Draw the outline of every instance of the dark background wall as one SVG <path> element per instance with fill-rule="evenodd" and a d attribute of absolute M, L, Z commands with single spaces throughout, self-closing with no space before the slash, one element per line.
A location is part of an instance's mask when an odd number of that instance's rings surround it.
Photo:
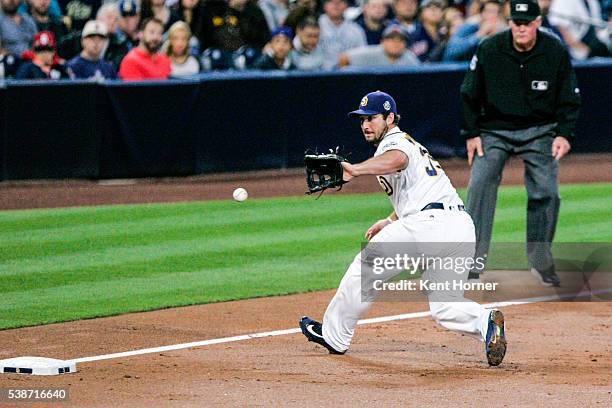
<path fill-rule="evenodd" d="M 388 92 L 395 97 L 402 117 L 401 127 L 427 146 L 438 157 L 461 156 L 465 154 L 464 142 L 459 135 L 459 88 L 467 66 L 460 64 L 398 69 L 356 70 L 328 73 L 231 73 L 209 74 L 193 80 L 137 83 L 46 82 L 42 83 L 5 81 L 0 89 L 0 180 L 51 178 L 107 178 L 185 175 L 216 172 L 301 166 L 305 148 L 317 148 L 321 151 L 340 145 L 352 161 L 364 159 L 373 152 L 362 140 L 357 121 L 347 119 L 346 112 L 356 109 L 364 93 L 378 89 Z M 612 127 L 612 62 L 590 62 L 577 64 L 576 68 L 583 99 L 574 152 L 611 152 L 612 148 L 609 132 Z"/>

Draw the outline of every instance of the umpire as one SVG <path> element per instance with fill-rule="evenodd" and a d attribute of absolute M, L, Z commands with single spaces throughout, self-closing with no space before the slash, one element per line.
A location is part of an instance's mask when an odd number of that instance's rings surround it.
<path fill-rule="evenodd" d="M 580 94 L 568 53 L 557 38 L 540 30 L 542 20 L 538 3 L 532 0 L 511 0 L 510 28 L 482 41 L 472 59 L 461 87 L 461 102 L 463 118 L 462 134 L 466 140 L 468 159 L 471 169 L 467 207 L 475 223 L 477 244 L 476 255 L 483 256 L 489 250 L 498 188 L 505 163 L 510 155 L 518 155 L 525 163 L 525 182 L 528 195 L 527 218 L 527 254 L 534 274 L 544 286 L 560 286 L 560 280 L 556 274 L 551 248 L 558 217 L 560 201 L 558 185 L 558 161 L 569 152 L 580 107 Z M 477 278 L 481 270 L 472 270 L 469 278 Z"/>

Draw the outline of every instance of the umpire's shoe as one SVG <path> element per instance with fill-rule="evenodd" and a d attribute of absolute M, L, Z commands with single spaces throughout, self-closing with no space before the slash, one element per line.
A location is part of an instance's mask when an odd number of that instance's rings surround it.
<path fill-rule="evenodd" d="M 556 273 L 555 272 L 554 267 L 544 271 L 539 271 L 534 268 L 531 268 L 532 275 L 536 277 L 543 286 L 550 287 L 560 287 L 560 279 Z"/>
<path fill-rule="evenodd" d="M 488 362 L 490 366 L 498 366 L 502 362 L 506 352 L 507 344 L 505 336 L 504 317 L 501 311 L 497 310 L 491 310 L 489 317 L 488 326 L 485 343 L 485 349 Z"/>
<path fill-rule="evenodd" d="M 345 351 L 340 352 L 336 350 L 324 340 L 322 333 L 322 324 L 313 320 L 305 316 L 301 319 L 299 324 L 302 332 L 306 337 L 310 341 L 317 343 L 323 346 L 328 349 L 330 354 L 336 354 L 341 355 L 345 353 Z"/>

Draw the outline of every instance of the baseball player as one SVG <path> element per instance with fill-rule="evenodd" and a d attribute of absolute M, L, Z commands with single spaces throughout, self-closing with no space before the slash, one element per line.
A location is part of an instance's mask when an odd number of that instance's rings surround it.
<path fill-rule="evenodd" d="M 385 92 L 376 91 L 368 94 L 362 99 L 358 109 L 349 113 L 350 117 L 359 117 L 362 132 L 367 142 L 377 147 L 374 157 L 358 164 L 342 163 L 345 182 L 364 175 L 375 175 L 391 201 L 394 210 L 387 218 L 377 221 L 367 230 L 365 237 L 369 242 L 351 263 L 325 313 L 322 324 L 307 317 L 301 318 L 300 327 L 307 339 L 326 347 L 331 354 L 344 354 L 350 345 L 358 319 L 371 307 L 371 299 L 362 299 L 362 279 L 369 280 L 371 272 L 363 261 L 362 256 L 369 248 L 379 248 L 390 243 L 404 243 L 408 247 L 420 242 L 418 256 L 473 256 L 475 245 L 474 225 L 455 189 L 441 167 L 430 155 L 426 149 L 398 127 L 400 118 L 393 98 Z M 484 341 L 487 358 L 490 365 L 499 365 L 503 360 L 506 349 L 503 314 L 497 310 L 489 311 L 480 305 L 463 297 L 463 290 L 447 290 L 442 292 L 427 291 L 432 317 L 445 328 L 463 333 Z M 467 281 L 468 269 L 461 273 L 440 269 L 434 265 L 423 273 L 432 283 L 453 280 Z M 387 280 L 402 271 L 396 271 L 384 276 Z M 426 243 L 442 243 L 443 250 Z M 431 246 L 432 254 L 426 253 Z"/>

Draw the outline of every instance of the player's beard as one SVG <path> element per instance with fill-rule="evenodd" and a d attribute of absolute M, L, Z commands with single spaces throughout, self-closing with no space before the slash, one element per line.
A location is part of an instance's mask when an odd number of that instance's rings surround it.
<path fill-rule="evenodd" d="M 382 141 L 384 137 L 387 133 L 389 129 L 389 125 L 385 122 L 385 126 L 381 133 L 376 137 L 370 141 L 368 141 L 368 143 L 374 146 L 378 146 L 381 141 Z"/>

